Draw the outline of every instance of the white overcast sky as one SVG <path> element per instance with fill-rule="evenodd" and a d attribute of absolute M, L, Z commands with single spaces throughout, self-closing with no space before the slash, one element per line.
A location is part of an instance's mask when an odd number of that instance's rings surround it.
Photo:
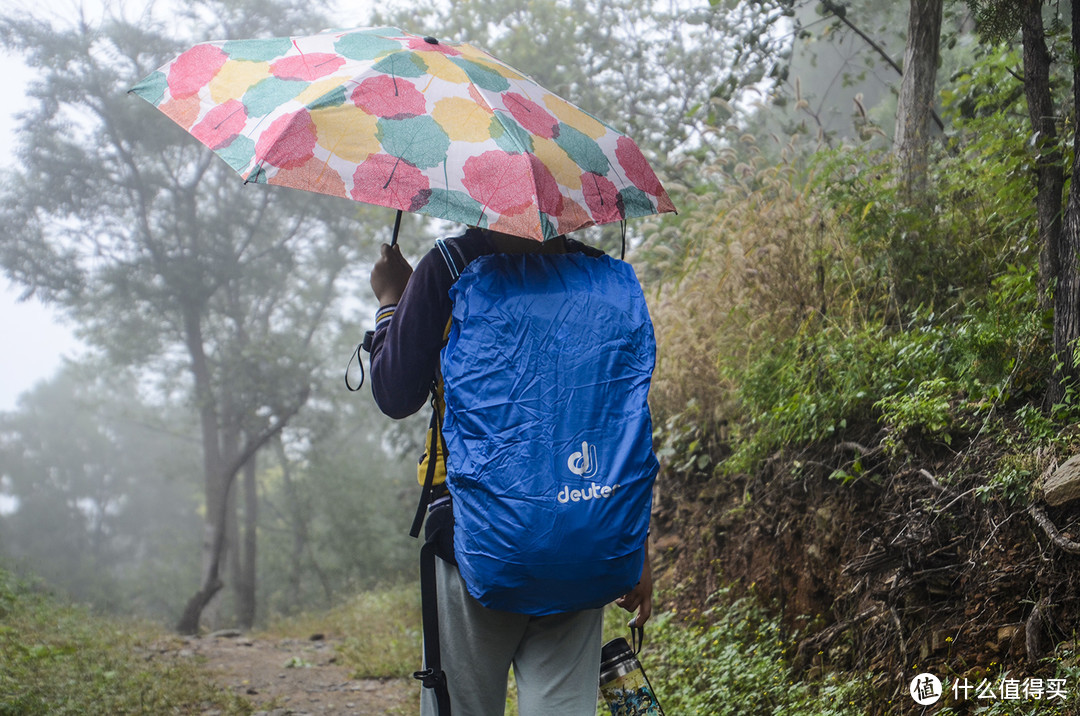
<path fill-rule="evenodd" d="M 19 289 L 0 277 L 0 332 L 5 347 L 0 353 L 0 412 L 14 409 L 18 396 L 40 380 L 50 377 L 59 368 L 63 355 L 74 356 L 79 352 L 79 344 L 69 329 L 58 322 L 56 314 L 34 300 L 18 302 Z M 0 94 L 4 99 L 0 106 L 0 161 L 7 166 L 13 162 L 15 114 L 26 107 L 25 88 L 32 73 L 5 47 L 0 47 Z M 32 4 L 23 0 L 0 0 L 0 7 L 6 12 L 33 7 L 52 13 L 76 7 L 70 0 L 35 0 Z"/>
<path fill-rule="evenodd" d="M 0 355 L 0 412 L 15 409 L 19 396 L 40 381 L 52 377 L 61 365 L 64 357 L 76 357 L 82 349 L 71 328 L 62 323 L 59 314 L 34 299 L 18 302 L 19 290 L 0 275 Z M 0 124 L 0 162 L 9 166 L 14 160 L 14 131 L 17 124 L 14 115 L 28 106 L 25 97 L 26 84 L 32 74 L 17 57 L 0 44 Z M 123 7 L 127 16 L 134 17 L 141 8 L 153 4 L 159 9 L 169 4 L 167 0 L 13 0 L 0 0 L 0 12 L 26 10 L 39 17 L 68 19 L 79 16 L 80 8 L 91 23 L 100 19 L 105 1 Z M 359 25 L 367 19 L 369 2 L 352 2 L 345 4 L 351 9 L 335 19 L 338 26 Z M 334 0 L 324 1 L 323 7 L 331 6 Z"/>

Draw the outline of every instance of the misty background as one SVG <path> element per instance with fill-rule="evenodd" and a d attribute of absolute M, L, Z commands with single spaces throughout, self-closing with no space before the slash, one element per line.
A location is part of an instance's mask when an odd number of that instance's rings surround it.
<path fill-rule="evenodd" d="M 738 145 L 747 132 L 803 135 L 828 144 L 852 136 L 889 145 L 898 77 L 877 52 L 816 3 L 796 3 L 791 14 L 758 15 L 756 4 L 609 0 L 435 2 L 319 5 L 293 0 L 201 0 L 189 4 L 50 1 L 1 4 L 2 86 L 19 118 L 2 117 L 3 150 L 9 170 L 3 180 L 0 261 L 6 279 L 0 314 L 7 349 L 0 365 L 0 552 L 8 564 L 102 610 L 141 614 L 186 627 L 257 623 L 268 616 L 329 606 L 357 591 L 414 579 L 416 544 L 406 536 L 416 498 L 415 467 L 427 414 L 397 424 L 380 416 L 367 389 L 352 394 L 344 388 L 344 369 L 375 310 L 366 280 L 380 243 L 389 239 L 393 211 L 285 189 L 244 185 L 219 159 L 126 89 L 187 46 L 207 39 L 298 34 L 333 27 L 392 24 L 414 33 L 473 41 L 637 139 L 677 203 L 703 185 L 697 170 Z M 860 0 L 851 13 L 886 53 L 900 57 L 907 8 L 883 1 Z M 400 243 L 414 265 L 436 236 L 459 228 L 407 214 Z M 631 250 L 661 236 L 669 253 L 679 254 L 679 216 L 630 224 Z M 630 254 L 649 289 L 663 281 L 663 257 Z M 617 229 L 608 227 L 578 237 L 617 254 Z"/>

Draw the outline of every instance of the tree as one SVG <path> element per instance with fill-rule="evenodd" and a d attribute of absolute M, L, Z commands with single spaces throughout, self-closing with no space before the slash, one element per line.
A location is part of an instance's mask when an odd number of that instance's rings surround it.
<path fill-rule="evenodd" d="M 931 139 L 931 120 L 936 94 L 936 81 L 943 10 L 943 0 L 910 0 L 908 29 L 894 139 L 894 146 L 900 162 L 903 183 L 909 193 L 916 193 L 924 187 Z"/>
<path fill-rule="evenodd" d="M 1067 102 L 1055 99 L 1053 77 L 1055 54 L 1077 57 L 1080 50 L 1080 19 L 1077 12 L 1071 12 L 1071 33 L 1055 10 L 1049 29 L 1044 19 L 1046 4 L 1041 0 L 966 0 L 976 15 L 984 42 L 995 43 L 1010 41 L 1019 31 L 1023 48 L 1023 84 L 1035 151 L 1036 208 L 1039 228 L 1039 288 L 1045 302 L 1054 308 L 1054 348 L 1058 366 L 1048 381 L 1047 402 L 1052 405 L 1062 402 L 1080 378 L 1080 366 L 1077 359 L 1077 345 L 1080 337 L 1080 269 L 1076 258 L 1080 247 L 1080 195 L 1072 185 L 1065 198 L 1065 160 L 1060 145 L 1058 124 Z M 1073 118 L 1080 107 L 1080 75 L 1073 59 L 1072 102 Z M 1055 53 L 1050 50 L 1056 38 L 1068 34 L 1070 48 Z M 1074 151 L 1080 147 L 1080 134 L 1074 132 Z"/>
<path fill-rule="evenodd" d="M 53 379 L 43 382 L 22 397 L 17 410 L 0 415 L 0 484 L 13 506 L 0 519 L 5 553 L 71 596 L 104 609 L 128 611 L 137 606 L 145 613 L 163 614 L 167 607 L 180 608 L 173 600 L 178 579 L 197 576 L 197 560 L 186 560 L 174 550 L 197 545 L 198 508 L 197 459 L 192 455 L 193 425 L 180 407 L 160 402 L 149 404 L 132 388 L 136 375 L 97 364 L 67 365 Z"/>
<path fill-rule="evenodd" d="M 263 568 L 262 596 L 274 610 L 292 614 L 314 604 L 332 606 L 338 593 L 413 578 L 416 570 L 416 542 L 408 536 L 408 526 L 418 498 L 415 450 L 400 458 L 392 458 L 379 446 L 380 436 L 372 427 L 372 423 L 386 424 L 369 396 L 340 396 L 319 400 L 319 407 L 307 410 L 294 425 L 304 432 L 304 450 L 277 441 L 270 468 L 274 473 L 259 501 L 267 555 Z M 419 416 L 407 422 L 418 437 L 429 416 Z"/>
<path fill-rule="evenodd" d="M 22 15 L 0 18 L 0 36 L 41 73 L 30 87 L 38 105 L 23 118 L 19 156 L 23 167 L 6 178 L 0 202 L 5 235 L 0 243 L 0 266 L 26 293 L 57 304 L 77 321 L 85 339 L 115 361 L 175 380 L 199 416 L 206 510 L 201 583 L 177 625 L 181 633 L 197 632 L 203 610 L 222 587 L 226 556 L 254 560 L 254 510 L 247 510 L 248 554 L 239 553 L 234 481 L 261 449 L 277 437 L 308 400 L 312 370 L 326 336 L 320 332 L 338 296 L 340 280 L 358 253 L 353 203 L 268 187 L 245 187 L 222 161 L 125 90 L 188 44 L 175 39 L 189 27 L 198 28 L 199 39 L 289 34 L 326 25 L 301 1 L 199 0 L 190 4 L 186 23 L 142 18 L 137 25 L 115 16 L 98 29 L 83 22 L 61 27 Z M 243 620 L 251 621 L 254 584 L 240 578 Z M 240 561 L 234 573 L 250 577 L 253 572 Z"/>
<path fill-rule="evenodd" d="M 677 163 L 706 137 L 708 116 L 713 108 L 708 95 L 721 84 L 742 53 L 751 54 L 725 14 L 703 6 L 695 0 L 641 3 L 630 0 L 539 0 L 525 4 L 517 0 L 481 0 L 452 4 L 431 1 L 387 4 L 375 14 L 374 23 L 397 24 L 448 39 L 471 41 L 536 79 L 543 86 L 632 136 L 665 172 L 677 172 Z M 753 14 L 746 12 L 739 15 L 740 20 Z"/>
<path fill-rule="evenodd" d="M 1080 380 L 1080 362 L 1077 357 L 1080 340 L 1080 184 L 1076 179 L 1080 174 L 1080 132 L 1074 132 L 1072 176 L 1059 242 L 1056 248 L 1056 269 L 1057 283 L 1054 295 L 1054 342 L 1055 352 L 1062 367 L 1051 389 L 1051 398 L 1055 403 L 1063 400 L 1070 388 L 1075 388 Z M 1073 74 L 1073 96 L 1072 115 L 1074 120 L 1080 116 L 1080 64 L 1076 59 L 1080 54 L 1080 14 L 1074 4 L 1071 21 L 1071 34 Z"/>

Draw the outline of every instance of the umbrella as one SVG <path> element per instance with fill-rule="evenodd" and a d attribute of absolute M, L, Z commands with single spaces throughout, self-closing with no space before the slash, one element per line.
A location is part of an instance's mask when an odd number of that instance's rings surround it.
<path fill-rule="evenodd" d="M 633 140 L 475 46 L 413 35 L 393 27 L 326 31 L 312 36 L 208 42 L 193 46 L 141 81 L 131 91 L 150 102 L 228 163 L 247 182 L 275 184 L 347 198 L 400 210 L 420 213 L 501 232 L 543 240 L 589 226 L 676 210 L 645 157 Z"/>

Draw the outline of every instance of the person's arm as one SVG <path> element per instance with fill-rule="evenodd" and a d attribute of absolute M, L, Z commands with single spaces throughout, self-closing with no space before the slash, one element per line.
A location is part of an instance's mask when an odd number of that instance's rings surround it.
<path fill-rule="evenodd" d="M 637 612 L 632 624 L 636 627 L 643 627 L 651 615 L 652 609 L 653 584 L 648 544 L 644 545 L 644 561 L 641 579 L 637 585 L 628 593 L 616 601 L 617 605 L 629 612 Z"/>
<path fill-rule="evenodd" d="M 380 304 L 370 355 L 372 393 L 382 413 L 396 419 L 404 418 L 420 410 L 427 401 L 437 369 L 443 333 L 449 316 L 448 278 L 440 256 L 429 253 L 418 264 L 414 273 L 397 247 L 384 246 L 371 274 L 371 286 Z"/>

